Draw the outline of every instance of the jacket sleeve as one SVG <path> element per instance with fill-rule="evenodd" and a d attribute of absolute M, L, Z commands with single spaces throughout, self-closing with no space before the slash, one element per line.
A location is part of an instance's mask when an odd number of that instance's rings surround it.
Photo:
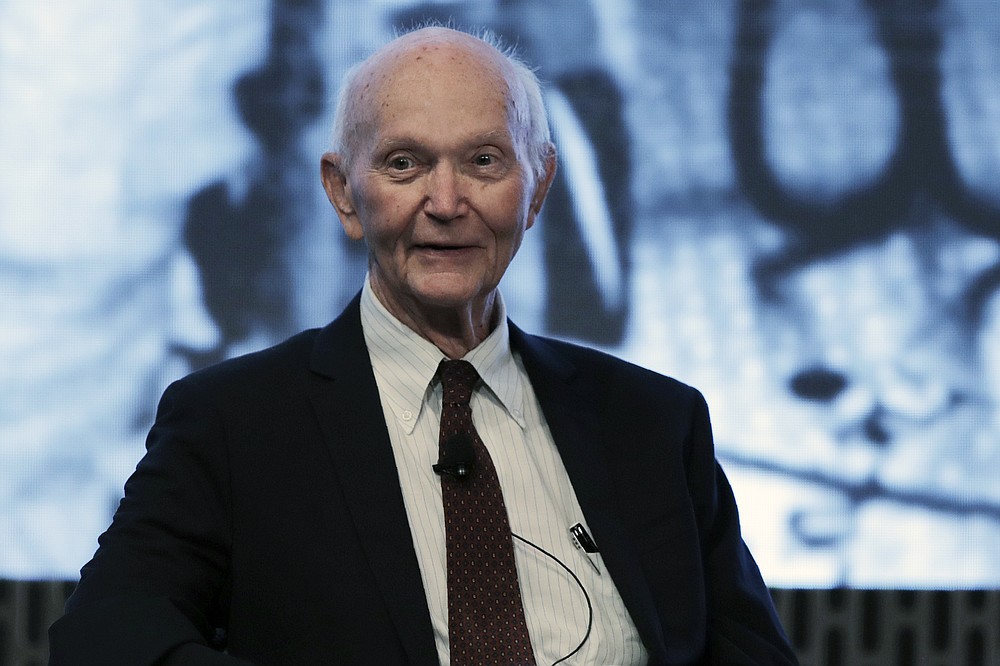
<path fill-rule="evenodd" d="M 218 651 L 217 629 L 225 623 L 231 519 L 224 428 L 195 383 L 185 379 L 169 387 L 160 402 L 155 423 L 147 439 L 147 452 L 125 486 L 125 495 L 108 530 L 99 538 L 99 547 L 93 559 L 82 568 L 80 583 L 66 604 L 66 614 L 49 629 L 51 666 L 99 664 L 106 666 L 173 663 L 200 664 L 242 663 Z"/>
<path fill-rule="evenodd" d="M 767 587 L 751 554 L 742 538 L 737 507 L 733 492 L 723 470 L 716 460 L 707 405 L 699 393 L 695 406 L 687 459 L 687 476 L 699 527 L 708 607 L 707 661 L 711 664 L 726 665 L 780 665 L 799 664 L 782 628 Z"/>

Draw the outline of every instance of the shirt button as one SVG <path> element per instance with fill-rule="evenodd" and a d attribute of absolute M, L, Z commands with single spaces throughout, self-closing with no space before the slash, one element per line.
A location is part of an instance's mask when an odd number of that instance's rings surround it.
<path fill-rule="evenodd" d="M 400 415 L 401 417 L 404 421 L 408 421 L 412 420 L 413 416 L 413 413 L 409 410 L 403 410 Z"/>
<path fill-rule="evenodd" d="M 512 414 L 515 418 L 519 419 L 522 418 L 522 414 L 521 410 L 517 409 L 513 409 L 515 410 L 512 410 Z"/>

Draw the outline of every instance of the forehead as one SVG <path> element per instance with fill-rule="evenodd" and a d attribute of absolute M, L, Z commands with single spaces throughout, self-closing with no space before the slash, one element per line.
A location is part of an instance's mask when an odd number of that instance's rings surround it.
<path fill-rule="evenodd" d="M 404 35 L 376 52 L 365 64 L 370 79 L 378 85 L 389 81 L 413 77 L 430 76 L 443 79 L 462 79 L 486 77 L 493 81 L 506 83 L 507 69 L 509 65 L 504 57 L 491 46 L 479 39 L 453 30 L 441 28 L 431 28 Z"/>
<path fill-rule="evenodd" d="M 362 118 L 366 118 L 376 136 L 403 130 L 412 131 L 433 130 L 435 125 L 458 132 L 463 129 L 472 130 L 510 132 L 510 77 L 507 61 L 490 46 L 463 35 L 458 37 L 401 39 L 375 55 L 359 73 L 360 79 L 356 95 Z"/>

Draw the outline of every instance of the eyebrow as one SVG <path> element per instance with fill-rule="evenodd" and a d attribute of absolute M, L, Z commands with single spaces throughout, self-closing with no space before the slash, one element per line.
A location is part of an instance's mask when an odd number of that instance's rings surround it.
<path fill-rule="evenodd" d="M 378 141 L 375 145 L 375 154 L 383 154 L 398 149 L 414 147 L 421 147 L 425 145 L 423 141 L 411 135 L 403 135 L 396 137 L 388 138 Z M 465 143 L 466 145 L 497 144 L 514 144 L 514 138 L 510 130 L 491 130 L 491 131 L 471 136 Z"/>

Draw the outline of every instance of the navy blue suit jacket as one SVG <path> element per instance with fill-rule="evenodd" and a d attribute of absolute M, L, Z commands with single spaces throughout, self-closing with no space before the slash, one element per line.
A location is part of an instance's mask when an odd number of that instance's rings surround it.
<path fill-rule="evenodd" d="M 126 486 L 125 497 L 67 606 L 67 614 L 50 629 L 51 664 L 151 665 L 169 654 L 181 664 L 235 663 L 235 656 L 257 664 L 437 664 L 432 629 L 384 419 L 355 301 L 326 329 L 306 331 L 273 348 L 202 370 L 172 385 L 163 395 L 144 457 Z M 590 349 L 525 334 L 511 325 L 511 345 L 520 353 L 601 555 L 655 664 L 795 664 L 756 565 L 741 539 L 733 494 L 715 459 L 707 409 L 701 394 L 686 385 Z"/>

